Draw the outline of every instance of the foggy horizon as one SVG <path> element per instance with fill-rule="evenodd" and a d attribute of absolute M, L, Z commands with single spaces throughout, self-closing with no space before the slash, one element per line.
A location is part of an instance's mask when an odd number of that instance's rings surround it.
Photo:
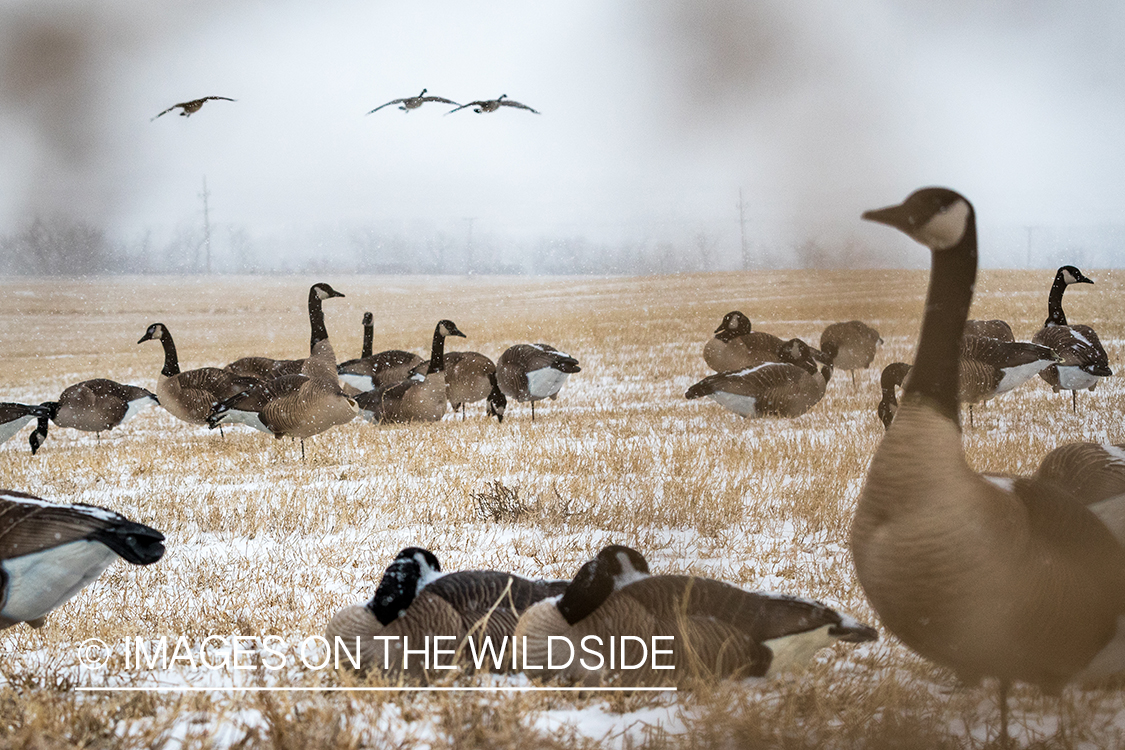
<path fill-rule="evenodd" d="M 445 273 L 661 273 L 742 268 L 751 267 L 924 267 L 929 258 L 858 219 L 864 209 L 897 202 L 916 187 L 942 183 L 963 193 L 976 205 L 985 267 L 1116 266 L 1125 229 L 1125 154 L 1116 144 L 1125 127 L 1122 37 L 1125 9 L 1111 2 L 1084 2 L 1062 9 L 1012 0 L 988 6 L 868 0 L 842 7 L 826 2 L 584 2 L 530 6 L 508 0 L 479 8 L 443 1 L 388 8 L 345 0 L 311 8 L 298 3 L 123 1 L 94 7 L 79 0 L 21 0 L 0 8 L 0 238 L 11 249 L 48 245 L 56 268 L 83 270 L 81 253 L 102 253 L 115 271 L 174 272 L 203 270 L 208 227 L 213 272 L 332 270 Z M 483 115 L 434 102 L 410 112 L 376 106 L 422 91 L 463 102 L 506 94 L 543 114 L 510 108 Z M 209 102 L 196 114 L 153 116 L 175 103 L 213 94 L 238 100 Z"/>

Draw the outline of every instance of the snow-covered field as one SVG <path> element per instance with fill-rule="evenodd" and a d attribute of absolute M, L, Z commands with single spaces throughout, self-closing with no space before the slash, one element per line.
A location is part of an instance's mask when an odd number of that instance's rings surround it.
<path fill-rule="evenodd" d="M 503 425 L 485 418 L 483 404 L 470 405 L 468 420 L 379 428 L 359 420 L 306 441 L 306 461 L 296 444 L 238 427 L 219 433 L 187 425 L 154 407 L 103 438 L 56 427 L 37 457 L 29 454 L 26 429 L 0 447 L 0 485 L 59 501 L 97 503 L 160 529 L 169 537 L 165 559 L 144 569 L 118 563 L 36 631 L 21 625 L 0 633 L 0 743 L 9 744 L 163 747 L 556 747 L 778 746 L 793 747 L 980 747 L 997 733 L 995 686 L 964 687 L 884 634 L 877 643 L 822 652 L 804 675 L 768 681 L 727 682 L 676 693 L 616 694 L 520 692 L 533 684 L 523 675 L 455 677 L 442 687 L 504 690 L 418 693 L 327 691 L 358 684 L 319 665 L 318 637 L 334 610 L 369 598 L 384 568 L 402 546 L 433 549 L 446 569 L 500 568 L 531 576 L 569 577 L 605 543 L 628 544 L 644 553 L 654 571 L 699 573 L 747 587 L 816 597 L 878 626 L 852 572 L 846 533 L 868 461 L 884 431 L 874 414 L 879 367 L 911 358 L 925 287 L 924 272 L 853 271 L 722 274 L 647 278 L 425 278 L 401 277 L 0 279 L 0 400 L 39 403 L 76 381 L 103 376 L 153 389 L 164 358 L 157 343 L 135 344 L 150 323 L 163 321 L 174 335 L 184 370 L 247 356 L 305 357 L 308 343 L 307 290 L 312 281 L 328 281 L 347 298 L 325 302 L 327 326 L 339 359 L 359 356 L 362 312 L 376 314 L 375 347 L 427 351 L 435 322 L 450 317 L 469 337 L 452 345 L 497 357 L 511 343 L 546 342 L 578 358 L 584 370 L 567 382 L 558 401 L 538 405 L 534 424 L 526 406 L 511 405 Z M 879 329 L 886 341 L 872 370 L 836 375 L 822 404 L 798 419 L 745 421 L 709 401 L 687 402 L 682 393 L 709 372 L 699 354 L 724 312 L 747 312 L 757 329 L 816 342 L 827 323 L 859 317 Z M 1120 378 L 1079 396 L 1079 413 L 1038 379 L 978 410 L 964 443 L 971 463 L 980 470 L 1030 473 L 1048 450 L 1067 441 L 1125 439 Z M 1013 693 L 1013 731 L 1021 743 L 1056 747 L 1107 747 L 1125 745 L 1125 695 L 1115 689 L 1067 690 L 1059 700 L 1022 687 Z M 1024 341 L 1042 324 L 1052 272 L 990 272 L 979 280 L 974 317 L 1008 319 Z M 1067 293 L 1067 316 L 1097 328 L 1115 369 L 1125 369 L 1122 274 L 1086 270 L 1097 283 Z M 522 517 L 497 521 L 481 509 L 500 487 L 517 491 Z M 109 664 L 98 670 L 81 664 L 92 637 L 110 646 Z M 138 638 L 144 658 L 165 641 L 174 663 L 136 663 Z M 95 692 L 89 687 L 176 688 L 165 692 Z M 284 655 L 270 660 L 258 647 L 267 636 Z"/>

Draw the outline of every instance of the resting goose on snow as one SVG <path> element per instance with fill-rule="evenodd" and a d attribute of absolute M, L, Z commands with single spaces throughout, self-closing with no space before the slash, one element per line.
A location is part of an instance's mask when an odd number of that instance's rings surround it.
<path fill-rule="evenodd" d="M 358 638 L 360 670 L 364 671 L 373 668 L 395 672 L 404 671 L 402 643 L 390 641 L 389 652 L 384 652 L 383 641 L 371 638 L 382 636 L 408 637 L 412 651 L 421 647 L 426 636 L 453 636 L 452 640 L 442 642 L 441 649 L 466 648 L 462 643 L 469 635 L 479 650 L 487 635 L 497 654 L 504 645 L 510 651 L 510 640 L 519 617 L 528 607 L 547 597 L 561 595 L 568 582 L 527 579 L 510 573 L 490 570 L 474 570 L 444 573 L 435 555 L 427 549 L 411 547 L 402 550 L 386 570 L 372 599 L 364 605 L 351 605 L 337 612 L 327 626 L 325 633 L 331 647 L 335 648 L 336 638 L 354 660 Z M 411 655 L 404 670 L 418 676 L 424 671 L 420 657 Z M 489 662 L 493 668 L 506 669 L 511 663 L 509 656 L 499 667 Z"/>
<path fill-rule="evenodd" d="M 690 678 L 769 676 L 802 668 L 818 650 L 837 641 L 860 642 L 876 640 L 878 632 L 814 600 L 748 591 L 717 580 L 681 575 L 651 575 L 646 561 L 635 549 L 614 545 L 603 548 L 594 559 L 584 564 L 561 596 L 543 600 L 527 609 L 515 627 L 515 639 L 519 663 L 545 667 L 542 671 L 526 671 L 529 676 L 595 685 L 608 679 L 636 683 L 668 684 Z M 636 641 L 616 645 L 622 635 L 634 636 L 671 653 L 645 659 L 636 649 Z M 565 662 L 570 651 L 559 645 L 564 639 L 573 647 L 576 658 L 564 669 L 549 669 L 548 646 L 555 663 Z M 637 670 L 619 669 L 620 664 L 648 663 Z M 611 668 L 610 639 L 615 640 L 616 660 Z M 601 656 L 602 664 L 583 650 L 583 645 Z M 650 669 L 654 662 L 674 669 Z M 584 666 L 577 656 L 587 658 Z"/>
<path fill-rule="evenodd" d="M 577 359 L 546 344 L 519 344 L 508 348 L 497 361 L 496 377 L 500 390 L 507 398 L 522 402 L 530 402 L 533 422 L 535 417 L 534 402 L 548 398 L 556 399 L 559 391 L 570 375 L 582 371 Z"/>
<path fill-rule="evenodd" d="M 962 195 L 944 188 L 927 188 L 914 192 L 903 204 L 864 213 L 863 218 L 893 226 L 932 250 L 930 282 L 915 362 L 894 420 L 872 459 L 851 529 L 851 549 L 859 582 L 885 626 L 916 652 L 954 671 L 967 684 L 989 676 L 1000 680 L 1001 733 L 1007 741 L 1007 687 L 1017 679 L 1055 693 L 1067 683 L 1087 683 L 1122 673 L 1125 663 L 1125 552 L 1106 525 L 1077 498 L 1052 482 L 1036 478 L 987 478 L 972 471 L 962 449 L 957 397 L 959 344 L 972 297 L 977 265 L 977 242 L 974 209 Z"/>
<path fill-rule="evenodd" d="M 715 336 L 705 344 L 703 355 L 705 361 L 715 372 L 731 372 L 751 368 L 765 363 L 790 361 L 782 350 L 794 340 L 786 341 L 772 334 L 753 330 L 750 319 L 739 311 L 733 311 L 726 314 L 715 332 Z"/>

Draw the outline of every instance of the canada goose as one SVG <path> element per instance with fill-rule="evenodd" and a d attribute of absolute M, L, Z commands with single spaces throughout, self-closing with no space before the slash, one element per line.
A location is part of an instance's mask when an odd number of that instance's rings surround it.
<path fill-rule="evenodd" d="M 337 611 L 326 628 L 326 636 L 334 653 L 338 642 L 364 671 L 373 668 L 396 672 L 403 669 L 403 643 L 388 640 L 389 648 L 384 652 L 384 641 L 367 639 L 396 636 L 409 638 L 412 652 L 420 648 L 427 636 L 453 636 L 453 640 L 442 644 L 442 649 L 459 650 L 467 636 L 472 636 L 479 653 L 485 637 L 489 637 L 494 654 L 511 649 L 510 640 L 519 617 L 530 606 L 546 597 L 561 595 L 568 582 L 527 579 L 510 573 L 490 570 L 474 570 L 443 573 L 435 555 L 427 549 L 411 547 L 402 550 L 386 570 L 371 600 L 364 605 L 352 605 Z M 408 673 L 417 674 L 423 672 L 418 655 L 406 664 Z M 493 668 L 504 669 L 510 665 L 510 659 L 506 658 Z"/>
<path fill-rule="evenodd" d="M 767 676 L 802 668 L 818 650 L 837 641 L 862 642 L 875 640 L 878 632 L 814 600 L 748 591 L 717 580 L 681 575 L 651 575 L 643 555 L 628 547 L 614 545 L 603 548 L 594 559 L 584 564 L 560 597 L 546 599 L 528 608 L 517 624 L 514 632 L 520 663 L 544 667 L 527 675 L 596 684 L 610 677 L 632 683 L 660 683 L 694 677 Z M 636 643 L 622 640 L 614 667 L 609 642 L 626 635 L 643 640 L 645 647 L 666 649 L 666 655 L 649 660 L 630 650 Z M 550 669 L 550 662 L 563 663 L 570 651 L 559 644 L 567 640 L 576 657 L 563 669 Z M 639 662 L 646 667 L 630 671 L 616 666 Z M 649 668 L 657 662 L 674 668 L 663 671 Z"/>
<path fill-rule="evenodd" d="M 337 370 L 341 382 L 359 391 L 370 391 L 383 386 L 394 385 L 408 378 L 413 370 L 423 362 L 422 358 L 415 354 L 401 350 L 388 350 L 373 354 L 373 314 L 365 311 L 362 321 L 364 332 L 363 344 L 360 358 L 346 361 L 338 365 Z"/>
<path fill-rule="evenodd" d="M 958 348 L 971 301 L 977 265 L 977 241 L 973 206 L 960 194 L 944 188 L 927 188 L 914 192 L 903 204 L 863 213 L 863 218 L 897 228 L 932 250 L 930 282 L 915 362 L 894 420 L 872 460 L 851 528 L 851 549 L 859 581 L 882 622 L 906 644 L 921 655 L 953 670 L 966 683 L 989 675 L 1000 680 L 1001 733 L 1007 738 L 1007 689 L 1012 680 L 1026 681 L 1054 693 L 1067 683 L 1095 681 L 1125 669 L 1125 632 L 1119 633 L 1118 622 L 1125 613 L 1125 550 L 1095 515 L 1053 483 L 1030 478 L 987 479 L 969 469 L 962 449 L 958 410 Z"/>
<path fill-rule="evenodd" d="M 358 411 L 357 402 L 342 391 L 337 374 L 335 355 L 325 326 L 322 300 L 344 296 L 325 283 L 316 283 L 309 288 L 308 307 L 310 326 L 310 356 L 305 360 L 300 374 L 282 376 L 256 385 L 215 405 L 206 421 L 212 429 L 227 421 L 243 423 L 279 438 L 287 436 L 300 439 L 304 459 L 304 439 L 353 420 Z"/>
<path fill-rule="evenodd" d="M 963 336 L 981 336 L 1009 342 L 1015 342 L 1014 334 L 1009 323 L 999 319 L 979 320 L 970 319 L 966 321 Z"/>
<path fill-rule="evenodd" d="M 32 420 L 42 420 L 49 416 L 48 410 L 40 405 L 30 405 L 12 402 L 0 402 L 0 443 L 5 442 L 13 436 L 26 424 Z M 46 435 L 38 435 L 38 430 L 34 430 L 29 438 L 32 454 L 36 453 Z"/>
<path fill-rule="evenodd" d="M 888 430 L 898 407 L 898 403 L 895 388 L 902 385 L 911 368 L 909 364 L 898 362 L 887 365 L 882 371 L 880 381 L 882 397 L 877 407 L 877 413 L 885 428 Z"/>
<path fill-rule="evenodd" d="M 224 365 L 223 369 L 234 374 L 262 381 L 268 381 L 286 375 L 299 374 L 305 360 L 301 359 L 276 359 L 259 356 L 249 356 Z"/>
<path fill-rule="evenodd" d="M 1085 442 L 1066 444 L 1055 449 L 1045 456 L 1035 474 L 1036 479 L 1053 482 L 1091 508 L 1109 527 L 1124 545 L 1125 541 L 1118 532 L 1121 527 L 1112 523 L 1098 511 L 1098 504 L 1105 500 L 1125 494 L 1125 444 L 1101 444 Z"/>
<path fill-rule="evenodd" d="M 205 102 L 212 100 L 216 100 L 237 101 L 231 98 L 220 96 L 208 96 L 202 98 L 175 104 L 150 119 L 153 121 L 159 117 L 177 108 L 181 108 L 181 116 L 188 117 L 201 109 Z"/>
<path fill-rule="evenodd" d="M 707 365 L 717 372 L 729 372 L 747 369 L 771 362 L 782 362 L 789 361 L 782 355 L 782 349 L 790 343 L 772 334 L 752 330 L 750 319 L 738 310 L 726 314 L 715 332 L 715 336 L 705 345 L 703 355 Z"/>
<path fill-rule="evenodd" d="M 0 628 L 7 628 L 23 621 L 36 628 L 43 626 L 48 613 L 70 599 L 95 579 L 115 560 L 121 558 L 138 566 L 157 562 L 164 553 L 164 536 L 158 531 L 97 506 L 57 504 L 17 491 L 0 489 Z"/>
<path fill-rule="evenodd" d="M 466 337 L 451 320 L 442 320 L 436 325 L 432 340 L 431 356 L 425 373 L 413 375 L 399 383 L 360 394 L 355 399 L 366 418 L 377 423 L 402 423 L 412 421 L 439 421 L 445 413 L 447 402 L 444 346 L 446 336 Z"/>
<path fill-rule="evenodd" d="M 828 351 L 816 353 L 800 339 L 793 339 L 781 348 L 780 355 L 783 361 L 769 362 L 741 370 L 711 375 L 690 387 L 684 397 L 690 400 L 707 396 L 729 410 L 747 418 L 770 416 L 793 418 L 805 413 L 822 399 L 833 370 L 831 353 L 836 344 L 829 342 Z M 819 371 L 815 356 L 828 361 Z"/>
<path fill-rule="evenodd" d="M 961 337 L 959 344 L 958 391 L 958 401 L 969 405 L 970 423 L 972 427 L 973 405 L 989 400 L 1018 386 L 1059 361 L 1059 357 L 1047 347 L 1025 342 L 1009 342 L 994 338 L 966 335 Z"/>
<path fill-rule="evenodd" d="M 256 384 L 257 380 L 240 376 L 218 368 L 207 367 L 181 372 L 179 366 L 176 348 L 171 333 L 163 323 L 152 323 L 137 343 L 158 339 L 164 348 L 165 360 L 157 382 L 156 396 L 159 403 L 175 417 L 191 424 L 207 424 L 207 418 L 214 404 L 244 391 Z"/>
<path fill-rule="evenodd" d="M 476 107 L 473 112 L 480 113 L 487 113 L 496 111 L 502 106 L 514 107 L 524 109 L 536 114 L 540 114 L 538 111 L 524 104 L 508 99 L 506 93 L 496 99 L 490 100 L 478 100 L 461 105 L 445 114 L 449 114 L 468 107 Z"/>
<path fill-rule="evenodd" d="M 425 102 L 437 102 L 458 105 L 457 102 L 444 98 L 436 96 L 425 96 L 428 89 L 424 88 L 418 96 L 395 99 L 379 106 L 366 114 L 371 114 L 385 107 L 397 104 L 402 104 L 398 108 L 405 112 L 421 107 Z"/>
<path fill-rule="evenodd" d="M 42 404 L 49 412 L 48 416 L 57 426 L 97 433 L 110 430 L 132 418 L 144 408 L 159 403 L 155 394 L 141 387 L 119 383 L 110 379 L 99 378 L 85 381 L 67 387 L 57 400 Z"/>
<path fill-rule="evenodd" d="M 535 417 L 534 402 L 547 398 L 556 399 L 559 391 L 570 375 L 581 371 L 578 360 L 546 344 L 533 344 L 519 344 L 508 348 L 497 361 L 497 381 L 503 394 L 520 402 L 530 402 L 533 422 Z"/>
<path fill-rule="evenodd" d="M 458 351 L 445 353 L 446 387 L 448 400 L 454 412 L 460 411 L 464 420 L 466 404 L 488 399 L 495 388 L 502 398 L 495 376 L 497 365 L 488 357 L 480 353 Z"/>
<path fill-rule="evenodd" d="M 878 332 L 858 319 L 845 322 L 833 323 L 825 328 L 820 337 L 820 347 L 822 351 L 830 343 L 835 345 L 838 352 L 833 363 L 835 368 L 850 371 L 853 384 L 855 383 L 855 370 L 868 368 L 876 355 L 877 347 L 884 343 Z"/>
<path fill-rule="evenodd" d="M 1095 331 L 1087 325 L 1068 325 L 1062 306 L 1062 298 L 1067 286 L 1076 283 L 1095 283 L 1074 266 L 1063 266 L 1058 269 L 1049 295 L 1048 316 L 1042 329 L 1033 336 L 1033 342 L 1051 348 L 1060 358 L 1059 364 L 1046 368 L 1039 376 L 1050 385 L 1056 393 L 1062 390 L 1070 390 L 1072 394 L 1072 409 L 1076 414 L 1077 402 L 1077 391 L 1083 389 L 1094 390 L 1100 378 L 1112 375 L 1107 355 Z"/>

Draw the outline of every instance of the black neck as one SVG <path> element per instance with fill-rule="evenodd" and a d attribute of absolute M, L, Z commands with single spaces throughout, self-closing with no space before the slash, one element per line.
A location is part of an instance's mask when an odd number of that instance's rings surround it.
<path fill-rule="evenodd" d="M 1067 326 L 1067 320 L 1062 308 L 1062 298 L 1067 286 L 1060 272 L 1056 276 L 1050 292 L 1048 306 L 1048 316 L 1044 325 L 1047 326 L 1053 325 L 1062 326 Z"/>
<path fill-rule="evenodd" d="M 328 336 L 325 325 L 321 299 L 317 296 L 315 288 L 310 290 L 308 304 L 311 330 L 310 349 L 310 354 L 317 343 L 328 338 Z"/>
<path fill-rule="evenodd" d="M 600 568 L 598 560 L 594 559 L 584 564 L 567 587 L 556 606 L 568 624 L 573 625 L 586 617 L 598 608 L 614 590 L 614 580 Z"/>
<path fill-rule="evenodd" d="M 364 325 L 363 345 L 361 357 L 366 358 L 373 356 L 373 324 Z"/>
<path fill-rule="evenodd" d="M 441 334 L 440 325 L 435 328 L 432 342 L 430 362 L 427 372 L 429 374 L 444 371 L 444 346 L 445 336 Z"/>
<path fill-rule="evenodd" d="M 959 407 L 957 402 L 960 341 L 971 303 L 977 267 L 977 245 L 974 216 L 969 215 L 964 235 L 959 243 L 951 248 L 933 251 L 930 279 L 919 344 L 913 369 L 905 389 L 905 394 L 922 396 L 933 402 L 939 412 L 959 425 Z"/>
<path fill-rule="evenodd" d="M 376 617 L 382 625 L 386 626 L 399 617 L 402 612 L 410 606 L 417 594 L 420 571 L 418 564 L 412 560 L 396 560 L 386 570 L 373 598 L 365 605 Z"/>
<path fill-rule="evenodd" d="M 171 334 L 165 328 L 160 339 L 165 355 L 165 361 L 161 373 L 164 377 L 171 377 L 180 373 L 177 354 L 174 342 Z"/>

